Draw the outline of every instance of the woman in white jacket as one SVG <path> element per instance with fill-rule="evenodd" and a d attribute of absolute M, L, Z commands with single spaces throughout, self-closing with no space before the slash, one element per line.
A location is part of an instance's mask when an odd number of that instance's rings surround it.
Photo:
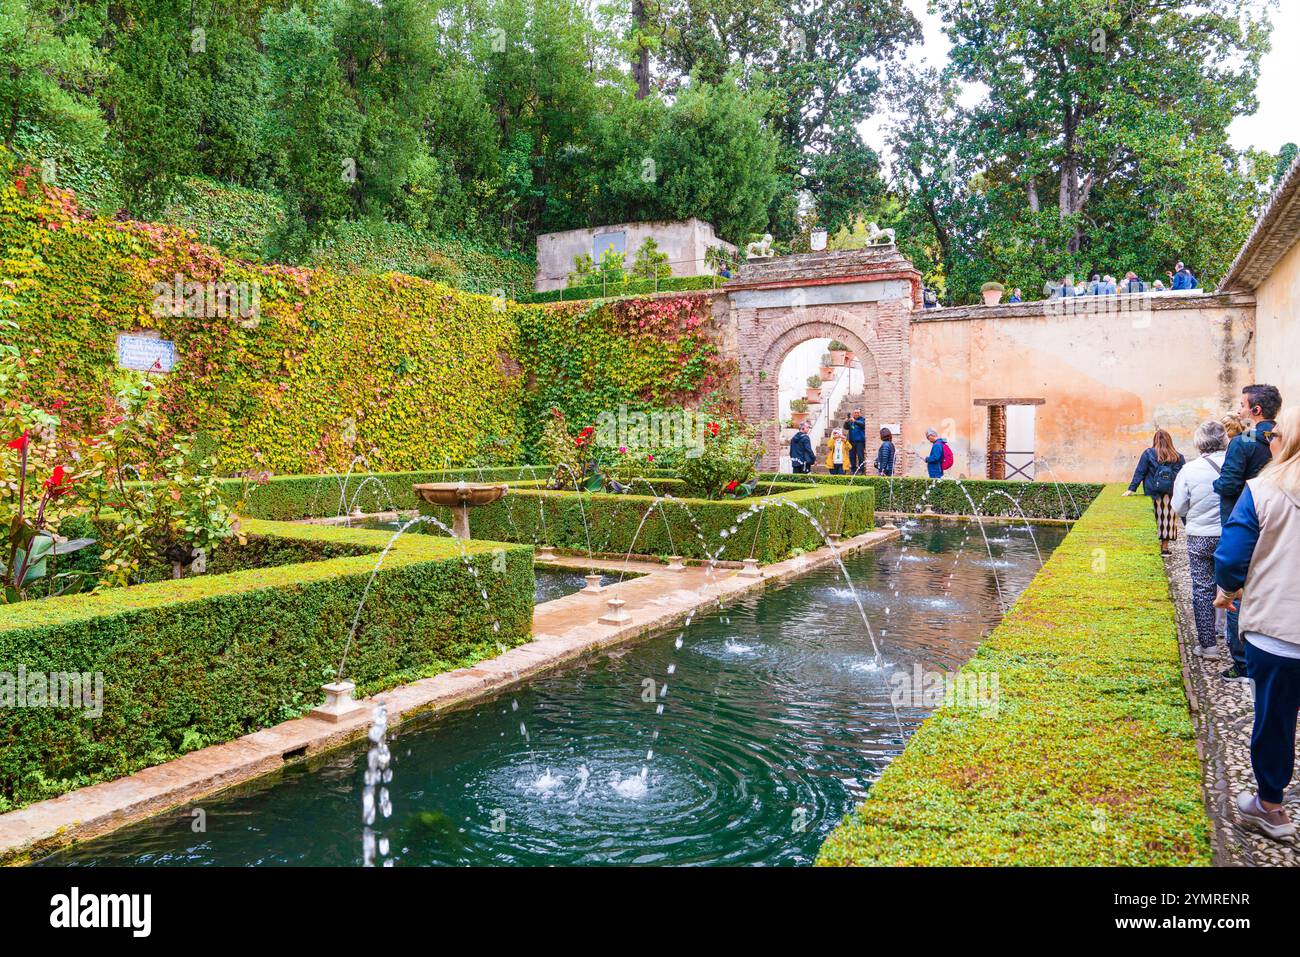
<path fill-rule="evenodd" d="M 1203 658 L 1218 658 L 1220 653 L 1216 643 L 1214 554 L 1220 539 L 1220 499 L 1213 487 L 1223 463 L 1226 445 L 1226 434 L 1223 425 L 1215 421 L 1208 421 L 1199 426 L 1195 434 L 1194 442 L 1201 455 L 1181 470 L 1175 480 L 1171 504 L 1185 526 L 1197 642 L 1192 653 Z"/>

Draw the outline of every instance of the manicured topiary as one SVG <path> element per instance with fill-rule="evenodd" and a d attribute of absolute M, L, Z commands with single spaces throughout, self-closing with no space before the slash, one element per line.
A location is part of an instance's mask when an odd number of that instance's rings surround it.
<path fill-rule="evenodd" d="M 364 695 L 476 661 L 526 641 L 531 631 L 534 584 L 530 548 L 477 541 L 464 543 L 425 535 L 403 535 L 378 563 L 392 533 L 250 521 L 244 527 L 256 551 L 242 554 L 236 546 L 221 551 L 222 569 L 269 560 L 272 565 L 109 590 L 99 594 L 46 599 L 0 608 L 0 661 L 11 678 L 20 662 L 28 675 L 69 672 L 103 675 L 103 714 L 96 717 L 68 707 L 0 707 L 0 811 L 159 763 L 194 747 L 226 741 L 301 714 L 322 701 L 320 685 L 335 676 L 354 620 L 358 622 L 344 673 Z"/>

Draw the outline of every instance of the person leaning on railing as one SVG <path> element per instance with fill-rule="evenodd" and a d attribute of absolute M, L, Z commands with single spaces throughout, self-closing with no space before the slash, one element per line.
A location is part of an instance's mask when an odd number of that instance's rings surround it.
<path fill-rule="evenodd" d="M 1284 806 L 1285 791 L 1293 778 L 1297 713 L 1300 708 L 1300 595 L 1296 571 L 1300 547 L 1300 406 L 1283 411 L 1279 424 L 1256 435 L 1270 446 L 1271 460 L 1258 476 L 1249 480 L 1224 527 L 1214 558 L 1218 608 L 1234 608 L 1239 614 L 1249 676 L 1254 688 L 1254 716 L 1250 753 L 1258 793 L 1238 793 L 1237 804 L 1243 823 L 1274 839 L 1291 839 L 1297 830 Z"/>

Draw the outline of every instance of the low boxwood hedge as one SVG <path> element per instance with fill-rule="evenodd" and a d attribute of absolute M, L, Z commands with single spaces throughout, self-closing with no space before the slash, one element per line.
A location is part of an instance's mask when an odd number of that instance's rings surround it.
<path fill-rule="evenodd" d="M 926 720 L 872 789 L 865 803 L 826 839 L 816 863 L 823 865 L 1198 865 L 1210 863 L 1209 825 L 1202 801 L 1201 774 L 1181 671 L 1174 614 L 1148 500 L 1121 498 L 1122 485 L 1105 488 L 962 673 L 966 676 L 996 675 L 999 694 L 995 714 L 946 704 Z"/>
<path fill-rule="evenodd" d="M 322 701 L 320 684 L 333 679 L 364 590 L 391 535 L 387 532 L 249 521 L 250 547 L 225 546 L 213 560 L 228 568 L 298 553 L 313 560 L 194 577 L 0 607 L 0 670 L 14 680 L 17 674 L 101 673 L 104 681 L 103 714 L 97 717 L 65 707 L 0 707 L 0 811 L 46 798 L 82 785 L 118 777 L 201 746 L 222 742 L 302 714 Z M 423 535 L 403 535 L 393 545 L 373 579 L 348 656 L 345 674 L 364 695 L 482 659 L 526 641 L 531 633 L 534 588 L 530 548 L 487 542 L 462 543 Z"/>
<path fill-rule="evenodd" d="M 672 277 L 653 279 L 637 279 L 619 283 L 596 283 L 522 295 L 517 301 L 524 303 L 551 303 L 650 294 L 674 291 L 694 291 L 718 288 L 726 281 L 722 277 L 707 275 Z"/>
<path fill-rule="evenodd" d="M 261 484 L 249 484 L 244 512 L 251 517 L 274 521 L 284 521 L 337 516 L 358 507 L 364 512 L 375 512 L 393 509 L 414 510 L 417 502 L 411 486 L 418 483 L 465 481 L 485 483 L 541 479 L 549 475 L 549 466 L 523 466 L 398 472 L 276 476 Z M 223 492 L 230 501 L 237 499 L 245 485 L 240 480 L 233 479 L 223 482 Z"/>
<path fill-rule="evenodd" d="M 538 544 L 599 553 L 662 555 L 737 560 L 752 556 L 767 564 L 824 545 L 824 538 L 799 508 L 813 515 L 825 531 L 852 536 L 874 528 L 874 491 L 868 487 L 846 488 L 816 487 L 790 482 L 791 475 L 774 487 L 760 485 L 759 491 L 773 494 L 715 500 L 661 497 L 653 513 L 644 517 L 656 500 L 652 494 L 577 493 L 544 489 L 542 482 L 518 483 L 499 502 L 470 509 L 471 534 L 478 538 Z M 421 512 L 451 526 L 450 510 L 421 503 Z M 659 491 L 673 496 L 680 483 L 670 479 L 656 479 Z M 431 524 L 424 529 L 434 534 L 446 534 Z M 755 507 L 762 509 L 736 524 Z"/>
<path fill-rule="evenodd" d="M 1016 500 L 1025 516 L 1032 519 L 1076 519 L 1104 488 L 1101 484 L 1083 483 L 1024 482 L 976 479 L 938 481 L 920 477 L 898 477 L 858 476 L 819 474 L 792 476 L 787 474 L 765 473 L 763 479 L 807 481 L 816 484 L 867 486 L 875 489 L 877 510 L 907 512 L 930 506 L 938 514 L 971 514 L 971 498 L 981 514 L 1020 517 L 1007 496 Z"/>

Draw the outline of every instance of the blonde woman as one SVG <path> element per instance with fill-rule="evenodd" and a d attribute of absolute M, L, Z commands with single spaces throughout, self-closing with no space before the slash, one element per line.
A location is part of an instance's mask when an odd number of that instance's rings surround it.
<path fill-rule="evenodd" d="M 1178 523 L 1172 504 L 1172 495 L 1178 474 L 1185 464 L 1185 459 L 1174 447 L 1170 434 L 1161 428 L 1154 433 L 1152 446 L 1144 451 L 1136 468 L 1129 487 L 1123 494 L 1127 496 L 1133 495 L 1138 485 L 1142 484 L 1144 493 L 1152 499 L 1162 553 L 1168 553 L 1170 542 L 1177 539 Z"/>
<path fill-rule="evenodd" d="M 1294 771 L 1295 739 L 1300 698 L 1300 590 L 1297 586 L 1297 558 L 1300 554 L 1300 406 L 1286 409 L 1275 426 L 1257 433 L 1257 438 L 1270 444 L 1271 460 L 1258 476 L 1249 480 L 1224 527 L 1215 556 L 1216 606 L 1238 609 L 1249 677 L 1254 684 L 1254 721 L 1251 739 L 1251 761 L 1258 793 L 1241 792 L 1236 799 L 1243 823 L 1276 840 L 1291 838 L 1297 831 L 1284 806 L 1284 794 Z"/>
<path fill-rule="evenodd" d="M 837 428 L 832 431 L 832 436 L 828 444 L 827 468 L 831 474 L 841 475 L 845 473 L 844 465 L 849 460 L 851 449 L 850 443 L 844 438 L 843 430 Z"/>
<path fill-rule="evenodd" d="M 1224 427 L 1226 434 L 1226 440 L 1229 442 L 1234 438 L 1246 431 L 1249 426 L 1237 413 L 1228 413 L 1221 417 L 1220 424 Z"/>

